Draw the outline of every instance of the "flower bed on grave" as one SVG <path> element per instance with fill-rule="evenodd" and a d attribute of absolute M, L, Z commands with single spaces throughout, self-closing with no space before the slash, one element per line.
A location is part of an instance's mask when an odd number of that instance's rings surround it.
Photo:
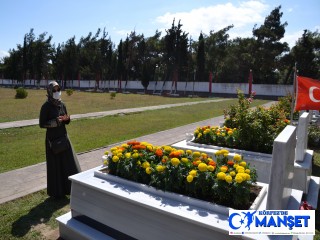
<path fill-rule="evenodd" d="M 198 127 L 194 132 L 194 137 L 193 142 L 197 143 L 237 149 L 243 150 L 270 154 L 272 153 L 273 141 L 278 135 L 290 122 L 287 118 L 288 114 L 287 109 L 283 107 L 288 100 L 285 98 L 268 108 L 260 106 L 250 110 L 250 104 L 253 100 L 254 94 L 247 99 L 241 91 L 238 91 L 238 103 L 235 105 L 231 105 L 230 108 L 224 111 L 225 122 L 223 127 L 207 126 Z"/>
<path fill-rule="evenodd" d="M 150 143 L 144 142 L 131 141 L 126 144 L 111 148 L 111 154 L 106 151 L 104 158 L 104 166 L 106 166 L 107 173 L 113 175 L 139 183 L 145 184 L 161 190 L 180 194 L 225 206 L 237 209 L 248 209 L 251 205 L 260 191 L 260 187 L 256 186 L 256 170 L 250 167 L 244 160 L 241 155 L 237 154 L 230 156 L 228 150 L 220 150 L 213 156 L 209 156 L 208 154 L 189 150 L 180 150 L 167 146 L 154 146 Z"/>

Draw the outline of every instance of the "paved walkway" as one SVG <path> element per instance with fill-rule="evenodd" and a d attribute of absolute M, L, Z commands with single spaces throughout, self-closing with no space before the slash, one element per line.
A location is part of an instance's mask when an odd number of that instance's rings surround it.
<path fill-rule="evenodd" d="M 0 174 L 0 204 L 35 192 L 46 188 L 46 164 L 45 162 Z M 186 133 L 191 133 L 199 126 L 210 125 L 212 126 L 217 125 L 224 120 L 222 116 L 217 117 L 179 127 L 136 138 L 139 141 L 147 141 L 154 145 L 169 145 L 184 140 L 186 136 Z M 84 171 L 101 165 L 102 161 L 102 156 L 104 152 L 112 147 L 123 143 L 129 141 L 129 138 L 128 140 L 90 151 L 78 154 L 78 158 L 82 171 Z M 106 112 L 102 113 L 92 114 L 94 113 L 86 114 L 81 114 L 85 117 L 92 117 L 111 115 Z M 135 109 L 138 111 L 157 109 L 170 106 L 168 105 L 142 108 Z M 114 114 L 133 112 L 133 109 L 127 109 L 127 111 L 120 110 L 110 111 Z M 178 104 L 171 104 L 171 106 L 181 106 Z M 209 100 L 208 102 L 213 102 L 218 100 Z M 38 118 L 36 122 L 31 125 L 38 124 Z M 12 127 L 18 126 L 13 123 Z M 197 104 L 195 103 L 185 103 L 188 104 Z M 73 120 L 76 116 L 72 116 Z M 273 103 L 271 101 L 268 105 Z"/>

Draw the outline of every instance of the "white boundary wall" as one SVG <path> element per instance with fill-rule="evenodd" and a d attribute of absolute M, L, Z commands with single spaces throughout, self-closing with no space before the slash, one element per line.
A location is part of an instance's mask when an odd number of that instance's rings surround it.
<path fill-rule="evenodd" d="M 255 91 L 256 95 L 267 96 L 285 96 L 289 94 L 287 93 L 292 93 L 293 89 L 293 85 L 282 85 L 260 84 L 252 84 L 252 91 Z M 241 90 L 246 94 L 248 93 L 249 85 L 248 83 L 212 83 L 212 93 L 229 94 L 235 94 L 239 88 Z M 209 93 L 209 82 L 177 82 L 177 91 L 182 92 Z M 171 81 L 164 82 L 162 81 L 154 82 L 156 81 L 150 81 L 147 90 L 153 92 L 170 92 L 175 90 L 175 87 L 173 86 Z M 92 89 L 96 87 L 96 80 L 68 80 L 65 88 L 88 89 Z M 142 85 L 139 80 L 135 80 L 131 81 L 127 81 L 127 86 L 125 81 L 121 81 L 121 91 L 127 91 L 134 90 L 139 92 L 144 90 Z M 104 81 L 99 81 L 99 88 L 107 90 L 118 90 L 118 80 L 108 80 Z M 38 86 L 37 81 L 33 80 L 25 80 L 24 86 L 29 87 L 44 87 L 52 80 L 41 80 Z M 9 86 L 22 85 L 19 83 L 15 80 L 4 79 L 0 79 L 0 86 Z"/>

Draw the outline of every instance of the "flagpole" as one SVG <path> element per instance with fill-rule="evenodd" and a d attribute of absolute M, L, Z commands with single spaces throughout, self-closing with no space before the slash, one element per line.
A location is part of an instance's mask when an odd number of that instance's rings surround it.
<path fill-rule="evenodd" d="M 293 125 L 293 114 L 295 105 L 296 97 L 296 92 L 297 88 L 296 84 L 297 80 L 296 82 L 297 74 L 297 62 L 295 62 L 294 71 L 293 88 L 293 93 L 291 105 L 290 122 L 291 125 Z"/>

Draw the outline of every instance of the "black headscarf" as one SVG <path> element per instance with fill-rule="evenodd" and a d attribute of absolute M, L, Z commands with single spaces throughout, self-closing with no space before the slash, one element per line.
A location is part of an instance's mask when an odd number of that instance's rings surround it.
<path fill-rule="evenodd" d="M 54 99 L 53 96 L 53 89 L 55 86 L 59 86 L 59 88 L 60 88 L 59 84 L 55 81 L 51 81 L 47 87 L 47 93 L 48 101 L 57 106 L 60 106 L 61 104 L 61 99 Z"/>

